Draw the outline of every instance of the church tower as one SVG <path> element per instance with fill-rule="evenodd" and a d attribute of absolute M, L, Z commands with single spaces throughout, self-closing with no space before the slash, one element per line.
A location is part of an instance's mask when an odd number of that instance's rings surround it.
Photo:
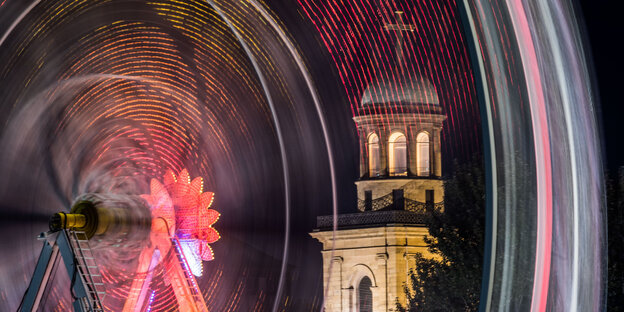
<path fill-rule="evenodd" d="M 360 152 L 359 178 L 355 183 L 357 187 L 358 212 L 338 215 L 337 220 L 338 230 L 333 232 L 333 216 L 317 216 L 317 227 L 310 235 L 322 243 L 325 311 L 395 311 L 397 299 L 404 306 L 406 300 L 403 288 L 408 279 L 409 269 L 415 267 L 415 255 L 419 253 L 432 258 L 423 239 L 429 232 L 424 222 L 426 212 L 430 209 L 443 209 L 444 188 L 441 178 L 441 132 L 445 118 L 435 88 L 427 78 L 411 74 L 389 80 L 378 80 L 371 82 L 363 93 L 359 109 L 359 115 L 353 118 L 358 129 Z M 391 30 L 410 30 L 400 22 L 385 28 Z"/>
<path fill-rule="evenodd" d="M 359 132 L 360 152 L 360 179 L 356 182 L 359 211 L 374 211 L 386 208 L 391 204 L 398 210 L 406 210 L 416 212 L 423 212 L 425 202 L 431 204 L 441 202 L 443 198 L 443 184 L 441 178 L 441 148 L 440 135 L 445 117 L 442 113 L 435 87 L 426 79 L 422 78 L 387 82 L 372 82 L 364 92 L 361 103 L 361 116 L 353 117 Z M 376 113 L 380 111 L 393 114 Z"/>

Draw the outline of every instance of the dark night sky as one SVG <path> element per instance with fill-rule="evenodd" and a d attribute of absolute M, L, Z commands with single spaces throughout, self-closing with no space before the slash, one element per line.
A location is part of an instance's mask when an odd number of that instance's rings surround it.
<path fill-rule="evenodd" d="M 622 44 L 621 37 L 624 32 L 624 27 L 621 21 L 621 11 L 617 7 L 617 1 L 596 1 L 584 0 L 579 3 L 582 11 L 585 25 L 585 35 L 589 42 L 590 51 L 593 62 L 593 68 L 596 79 L 602 118 L 604 149 L 606 156 L 606 166 L 610 173 L 614 174 L 619 166 L 624 166 L 624 148 L 621 143 L 621 136 L 624 129 L 621 118 L 624 113 L 621 91 L 622 87 L 622 74 L 624 70 L 624 60 L 621 53 Z"/>
<path fill-rule="evenodd" d="M 624 31 L 624 27 L 621 22 L 621 11 L 616 8 L 616 1 L 599 1 L 584 0 L 575 2 L 580 24 L 581 32 L 585 40 L 587 57 L 591 73 L 594 77 L 594 88 L 598 110 L 598 115 L 603 143 L 604 165 L 609 174 L 614 175 L 619 167 L 624 165 L 624 148 L 621 143 L 624 126 L 620 119 L 624 112 L 621 90 L 623 81 L 620 77 L 624 71 L 624 59 L 621 55 L 620 38 Z M 310 69 L 316 78 L 317 86 L 325 100 L 330 100 L 335 104 L 347 99 L 337 79 L 333 63 L 330 62 L 326 51 L 318 38 L 312 39 L 315 31 L 311 26 L 299 20 L 291 20 L 294 7 L 280 0 L 271 2 L 281 4 L 272 8 L 281 16 L 285 17 L 285 23 L 302 49 L 309 64 L 314 64 Z M 337 155 L 338 173 L 338 184 L 346 188 L 339 190 L 341 212 L 350 212 L 355 209 L 355 189 L 352 183 L 357 177 L 358 152 L 356 142 L 357 137 L 347 105 L 336 105 L 343 108 L 342 110 L 334 108 L 327 116 L 331 129 L 333 144 L 341 147 L 341 153 Z M 325 213 L 330 213 L 330 207 L 325 207 Z M 320 77 L 328 77 L 325 79 L 317 79 Z"/>
<path fill-rule="evenodd" d="M 620 119 L 624 112 L 621 90 L 623 81 L 621 76 L 624 71 L 624 59 L 621 55 L 621 36 L 624 32 L 624 25 L 620 22 L 621 17 L 615 1 L 599 0 L 601 1 L 581 0 L 576 2 L 581 31 L 586 43 L 589 67 L 594 77 L 594 87 L 603 143 L 604 167 L 611 174 L 615 174 L 619 166 L 624 166 L 624 147 L 621 143 L 621 136 L 624 131 L 624 126 Z M 331 129 L 333 143 L 337 146 L 342 146 L 341 152 L 337 157 L 339 185 L 347 185 L 357 177 L 358 154 L 356 140 L 358 136 L 351 121 L 351 113 L 346 105 L 335 105 L 342 101 L 346 101 L 346 96 L 336 76 L 334 66 L 325 50 L 312 25 L 302 21 L 296 12 L 296 5 L 287 1 L 276 0 L 270 2 L 272 8 L 281 16 L 296 41 L 305 53 L 311 72 L 316 78 L 317 87 L 325 101 L 333 102 L 331 113 L 326 115 Z M 350 191 L 344 189 L 341 193 L 341 207 L 355 200 L 354 188 Z"/>
<path fill-rule="evenodd" d="M 353 182 L 358 179 L 358 166 L 360 161 L 357 132 L 352 117 L 350 94 L 346 94 L 341 77 L 340 71 L 336 64 L 342 61 L 334 55 L 330 54 L 318 30 L 307 16 L 301 6 L 288 0 L 272 0 L 267 3 L 282 20 L 295 42 L 299 47 L 311 73 L 317 90 L 320 94 L 325 118 L 329 127 L 329 135 L 334 151 L 340 213 L 356 212 L 355 186 Z M 480 148 L 468 151 L 458 148 L 463 145 L 480 146 L 480 135 L 469 131 L 473 127 L 478 127 L 478 118 L 468 112 L 463 113 L 459 111 L 460 120 L 454 120 L 455 128 L 447 133 L 451 138 L 447 147 L 452 145 L 458 151 L 454 153 L 445 153 L 443 157 L 443 174 L 449 174 L 454 158 L 470 158 L 473 152 L 480 153 Z M 370 20 L 368 26 L 372 33 L 381 28 L 382 20 Z M 406 7 L 410 7 L 414 4 L 409 1 L 396 1 Z M 330 206 L 321 208 L 323 214 L 331 214 Z M 412 63 L 418 62 L 423 63 L 428 60 L 413 57 Z M 386 59 L 380 55 L 372 55 L 383 63 Z M 445 128 L 452 128 L 450 117 L 445 124 Z M 354 59 L 358 59 L 359 54 L 355 53 Z M 352 81 L 348 81 L 344 84 L 351 85 Z M 350 71 L 347 75 L 357 75 Z M 446 102 L 451 102 L 450 98 L 445 98 Z M 361 59 L 366 59 L 371 57 L 367 55 Z M 374 43 L 365 41 L 365 45 Z M 391 39 L 390 46 L 395 46 Z M 363 87 L 359 85 L 353 88 Z M 447 108 L 451 108 L 450 103 Z M 459 71 L 458 69 L 449 69 Z"/>

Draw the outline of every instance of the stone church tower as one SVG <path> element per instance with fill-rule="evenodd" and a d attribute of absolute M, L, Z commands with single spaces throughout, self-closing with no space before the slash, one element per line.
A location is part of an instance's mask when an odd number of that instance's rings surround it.
<path fill-rule="evenodd" d="M 408 271 L 415 266 L 415 253 L 429 254 L 422 238 L 429 233 L 424 223 L 425 212 L 431 208 L 442 209 L 444 192 L 441 177 L 441 154 L 440 133 L 446 116 L 442 113 L 435 87 L 425 78 L 376 81 L 369 84 L 362 97 L 359 116 L 353 117 L 359 133 L 360 149 L 360 177 L 356 182 L 359 213 L 337 215 L 338 231 L 332 232 L 333 216 L 322 216 L 317 218 L 317 228 L 310 235 L 322 243 L 323 267 L 326 311 L 394 311 L 397 301 L 405 303 L 403 286 L 408 279 Z"/>

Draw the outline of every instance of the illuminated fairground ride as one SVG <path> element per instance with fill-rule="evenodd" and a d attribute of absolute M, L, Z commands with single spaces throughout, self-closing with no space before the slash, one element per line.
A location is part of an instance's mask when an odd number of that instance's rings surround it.
<path fill-rule="evenodd" d="M 162 264 L 164 278 L 171 286 L 180 311 L 209 311 L 194 276 L 201 276 L 203 272 L 203 261 L 213 260 L 213 252 L 210 245 L 220 238 L 218 232 L 212 227 L 220 215 L 216 210 L 210 209 L 215 195 L 211 192 L 203 192 L 203 181 L 200 176 L 192 180 L 185 168 L 177 177 L 170 169 L 165 175 L 162 183 L 156 179 L 150 181 L 150 193 L 138 196 L 89 194 L 81 196 L 73 205 L 70 213 L 55 213 L 50 220 L 50 231 L 39 236 L 45 242 L 29 287 L 24 297 L 20 311 L 36 311 L 51 275 L 51 271 L 61 256 L 71 280 L 74 311 L 103 311 L 104 281 L 96 260 L 89 246 L 89 240 L 94 237 L 108 235 L 124 235 L 142 228 L 149 229 L 148 241 L 140 251 L 137 267 L 122 311 L 149 311 L 154 293 L 149 291 L 154 275 L 156 265 Z M 138 205 L 149 209 L 150 216 L 130 209 Z"/>
<path fill-rule="evenodd" d="M 104 167 L 99 151 L 108 151 L 114 162 L 129 155 L 140 155 L 136 168 L 181 168 L 183 162 L 196 155 L 208 158 L 208 147 L 215 147 L 212 161 L 235 179 L 255 179 L 246 184 L 231 182 L 230 189 L 261 185 L 275 176 L 251 173 L 247 168 L 271 168 L 260 160 L 279 159 L 273 172 L 283 173 L 284 219 L 283 259 L 273 309 L 282 308 L 291 216 L 290 205 L 291 177 L 303 177 L 297 183 L 312 183 L 325 167 L 330 168 L 333 214 L 338 215 L 333 152 L 323 110 L 320 101 L 304 59 L 275 15 L 267 11 L 264 1 L 140 1 L 13 1 L 0 1 L 0 60 L 2 147 L 0 154 L 0 211 L 11 221 L 34 217 L 46 207 L 67 208 L 74 189 L 91 191 L 77 177 L 101 177 L 96 170 Z M 413 29 L 402 45 L 408 72 L 426 74 L 445 98 L 450 121 L 444 139 L 484 152 L 486 177 L 486 222 L 481 311 L 526 310 L 603 311 L 606 275 L 606 255 L 604 185 L 597 98 L 592 89 L 590 65 L 575 6 L 569 1 L 382 1 L 299 0 L 298 16 L 308 16 L 327 48 L 354 109 L 377 67 L 391 68 L 386 47 Z M 207 247 L 180 223 L 176 199 L 164 181 L 175 215 L 163 207 L 151 207 L 139 196 L 86 195 L 73 206 L 72 213 L 55 215 L 56 234 L 48 234 L 22 309 L 39 304 L 42 283 L 50 277 L 50 260 L 62 255 L 71 280 L 75 307 L 98 308 L 100 276 L 89 267 L 101 270 L 103 278 L 129 273 L 112 282 L 106 299 L 116 299 L 114 310 L 147 308 L 154 293 L 145 292 L 145 284 L 180 282 L 187 294 L 193 294 L 193 261 L 206 255 Z M 30 246 L 16 239 L 3 247 L 2 285 L 0 295 L 0 310 L 13 310 L 23 289 L 22 274 L 29 269 Z M 89 236 L 137 236 L 144 244 L 132 253 L 146 270 L 122 271 L 126 266 L 107 265 L 98 255 L 99 266 L 94 265 L 87 246 Z M 259 137 L 268 128 L 276 134 L 280 157 L 257 157 L 272 147 Z M 173 310 L 173 301 L 196 302 L 183 292 L 163 298 L 163 310 Z M 28 232 L 28 228 L 18 222 L 2 228 L 15 237 Z M 136 203 L 148 212 L 128 216 L 129 210 L 119 207 Z M 465 136 L 482 134 L 483 150 Z M 459 126 L 463 120 L 474 120 L 470 132 Z M 313 291 L 307 287 L 295 287 L 305 296 Z M 156 137 L 160 147 L 144 149 Z M 60 301 L 60 286 L 49 301 Z M 394 114 L 383 125 L 392 130 Z M 268 293 L 258 291 L 260 306 Z M 397 77 L 403 65 L 386 77 Z M 297 186 L 308 194 L 316 188 Z M 25 198 L 37 205 L 22 207 Z M 57 198 L 63 206 L 56 207 L 50 198 Z M 132 285 L 117 286 L 128 278 Z M 114 148 L 130 151 L 124 156 Z M 317 162 L 327 158 L 327 167 Z M 323 133 L 322 141 L 312 134 Z M 323 141 L 325 149 L 313 143 Z M 401 9 L 402 19 L 394 16 Z"/>

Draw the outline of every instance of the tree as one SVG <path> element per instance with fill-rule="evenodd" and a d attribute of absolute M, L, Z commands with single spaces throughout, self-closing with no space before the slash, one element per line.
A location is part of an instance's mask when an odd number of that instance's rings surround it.
<path fill-rule="evenodd" d="M 481 284 L 485 223 L 485 192 L 483 163 L 481 159 L 475 158 L 471 161 L 461 165 L 455 162 L 455 170 L 452 176 L 445 181 L 445 211 L 431 211 L 428 222 L 429 236 L 425 238 L 429 251 L 438 257 L 432 259 L 417 255 L 415 269 L 411 270 L 409 285 L 405 285 L 404 290 L 407 297 L 407 306 L 403 306 L 397 301 L 397 311 L 478 311 Z"/>

